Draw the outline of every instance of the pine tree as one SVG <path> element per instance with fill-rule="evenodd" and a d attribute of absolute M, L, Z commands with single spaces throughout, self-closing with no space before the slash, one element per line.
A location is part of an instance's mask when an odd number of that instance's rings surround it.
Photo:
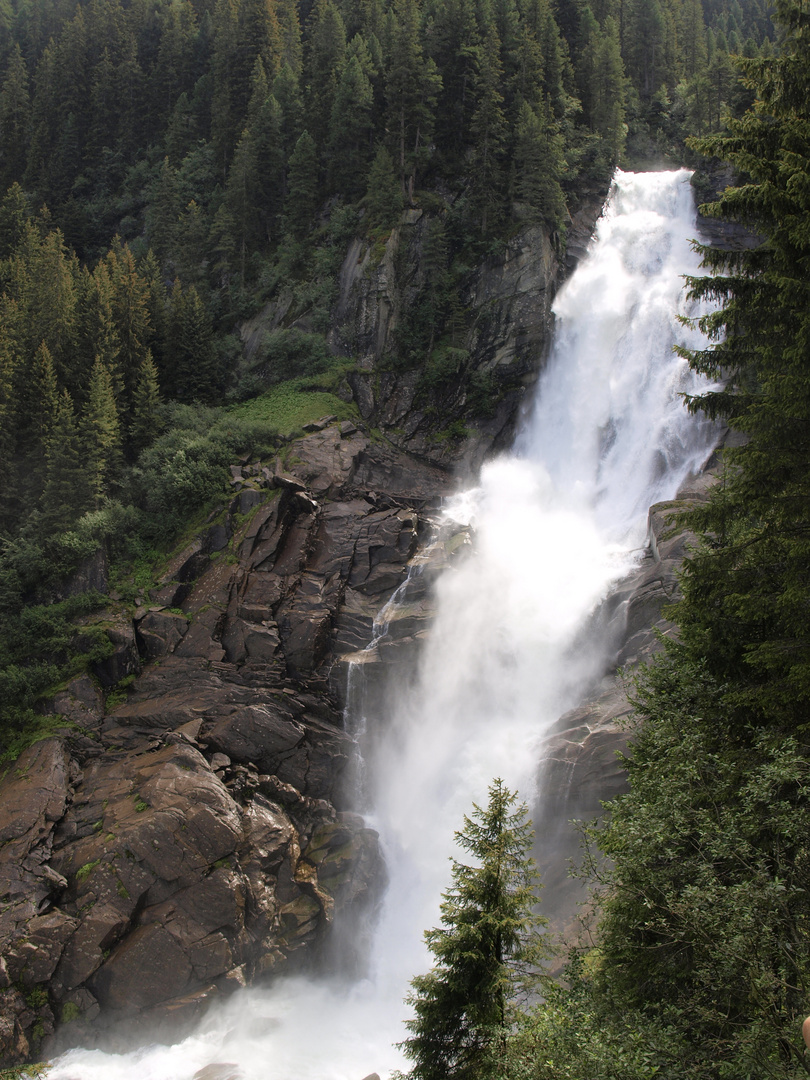
<path fill-rule="evenodd" d="M 160 424 L 157 410 L 161 402 L 157 368 L 148 352 L 141 366 L 134 394 L 132 423 L 130 429 L 130 443 L 133 451 L 137 455 L 154 441 L 160 430 Z"/>
<path fill-rule="evenodd" d="M 168 305 L 166 284 L 160 265 L 151 248 L 138 264 L 138 271 L 146 285 L 147 293 L 146 299 L 151 332 L 147 343 L 153 360 L 161 371 L 164 359 L 168 331 L 167 316 Z"/>
<path fill-rule="evenodd" d="M 254 171 L 253 186 L 249 195 L 254 207 L 255 221 L 248 242 L 257 247 L 266 242 L 273 236 L 282 205 L 284 170 L 284 157 L 281 128 L 282 118 L 278 102 L 271 93 L 263 61 L 259 58 L 254 69 L 251 96 L 248 108 L 247 122 L 243 135 L 249 137 Z"/>
<path fill-rule="evenodd" d="M 10 57 L 0 91 L 0 187 L 3 191 L 12 183 L 21 179 L 25 169 L 31 122 L 28 72 L 19 45 L 15 44 Z"/>
<path fill-rule="evenodd" d="M 385 89 L 388 112 L 388 128 L 395 142 L 395 159 L 399 168 L 404 196 L 411 203 L 418 169 L 427 155 L 432 136 L 437 99 L 442 83 L 441 77 L 432 58 L 426 58 L 420 38 L 419 11 L 415 0 L 396 0 L 392 12 L 394 21 L 391 38 L 391 56 L 386 77 Z"/>
<path fill-rule="evenodd" d="M 278 0 L 277 7 L 281 49 L 280 66 L 286 65 L 296 77 L 300 76 L 302 69 L 302 59 L 303 53 L 297 0 Z"/>
<path fill-rule="evenodd" d="M 495 223 L 503 201 L 503 179 L 501 161 L 506 135 L 506 119 L 503 109 L 503 95 L 501 91 L 503 73 L 500 57 L 500 43 L 495 25 L 491 23 L 478 53 L 477 71 L 473 82 L 476 104 L 471 121 L 471 130 L 474 140 L 473 198 L 481 219 L 481 234 L 485 236 Z"/>
<path fill-rule="evenodd" d="M 118 348 L 115 366 L 109 366 L 115 385 L 122 387 L 117 400 L 123 423 L 127 424 L 131 415 L 133 393 L 141 365 L 147 353 L 152 329 L 149 316 L 149 285 L 138 272 L 131 250 L 116 237 L 104 260 L 109 273 L 111 312 L 118 343 Z"/>
<path fill-rule="evenodd" d="M 659 0 L 632 0 L 628 5 L 622 40 L 622 51 L 627 68 L 640 92 L 643 101 L 649 101 L 667 77 L 666 56 L 667 19 Z"/>
<path fill-rule="evenodd" d="M 675 1051 L 668 1062 L 655 1049 L 660 1075 L 794 1078 L 806 1072 L 807 1060 L 798 1030 L 808 1010 L 808 844 L 810 805 L 807 701 L 810 694 L 810 541 L 810 231 L 810 25 L 804 0 L 779 0 L 778 13 L 784 32 L 780 56 L 737 61 L 757 100 L 745 116 L 729 121 L 726 132 L 693 141 L 694 148 L 730 163 L 745 176 L 704 209 L 713 216 L 748 225 L 761 242 L 748 250 L 701 248 L 706 276 L 689 280 L 691 296 L 712 302 L 712 310 L 698 321 L 710 337 L 706 347 L 687 354 L 693 367 L 714 379 L 714 385 L 689 401 L 690 407 L 722 419 L 744 438 L 723 452 L 724 473 L 703 507 L 688 514 L 688 523 L 702 538 L 685 563 L 682 601 L 674 608 L 679 632 L 636 688 L 641 726 L 634 737 L 629 766 L 630 792 L 615 802 L 598 844 L 611 863 L 598 938 L 600 971 L 595 981 L 600 1015 L 642 1012 Z"/>
<path fill-rule="evenodd" d="M 304 128 L 304 107 L 299 84 L 299 78 L 286 62 L 281 68 L 273 83 L 272 94 L 280 109 L 280 135 L 283 152 L 288 158 Z"/>
<path fill-rule="evenodd" d="M 539 110 L 532 109 L 526 101 L 521 104 L 515 129 L 513 197 L 529 220 L 540 220 L 558 228 L 564 215 L 565 202 L 560 183 L 564 171 L 563 140 L 550 116 L 550 110 L 541 103 Z"/>
<path fill-rule="evenodd" d="M 331 188 L 350 201 L 356 200 L 364 190 L 371 153 L 371 118 L 373 102 L 372 86 L 357 57 L 352 55 L 346 62 L 334 100 L 331 116 L 329 146 L 329 180 Z"/>
<path fill-rule="evenodd" d="M 430 54 L 442 76 L 442 85 L 436 112 L 436 137 L 448 159 L 448 164 L 460 161 L 470 140 L 469 124 L 473 105 L 472 82 L 475 71 L 477 50 L 481 40 L 474 0 L 438 0 L 426 8 L 431 22 Z"/>
<path fill-rule="evenodd" d="M 230 59 L 234 90 L 232 95 L 233 119 L 241 128 L 244 124 L 251 95 L 257 61 L 261 61 L 268 78 L 273 79 L 280 66 L 282 55 L 281 35 L 274 0 L 239 0 L 239 25 L 235 51 Z"/>
<path fill-rule="evenodd" d="M 367 219 L 369 228 L 391 227 L 399 220 L 403 205 L 402 189 L 393 160 L 385 146 L 380 146 L 370 168 L 366 194 Z"/>
<path fill-rule="evenodd" d="M 214 47 L 211 63 L 212 90 L 211 95 L 211 139 L 217 170 L 224 183 L 235 142 L 242 128 L 243 117 L 239 117 L 236 99 L 238 93 L 234 86 L 231 59 L 234 55 L 239 32 L 237 0 L 217 0 L 212 22 L 212 30 Z"/>
<path fill-rule="evenodd" d="M 85 474 L 90 492 L 90 497 L 95 508 L 99 507 L 115 482 L 122 463 L 122 449 L 121 432 L 111 373 L 98 356 L 91 372 L 87 403 L 83 411 L 81 425 L 81 443 Z"/>
<path fill-rule="evenodd" d="M 256 204 L 259 175 L 256 147 L 250 128 L 245 128 L 235 150 L 229 170 L 224 196 L 223 209 L 227 216 L 231 255 L 237 262 L 240 282 L 244 286 L 248 249 L 253 247 L 259 235 L 260 221 Z"/>
<path fill-rule="evenodd" d="M 0 475 L 3 479 L 0 485 L 0 532 L 5 532 L 6 525 L 12 523 L 17 472 L 15 458 L 18 434 L 22 420 L 18 389 L 20 381 L 19 371 L 20 363 L 16 329 L 17 315 L 16 303 L 0 296 Z"/>
<path fill-rule="evenodd" d="M 42 235 L 35 224 L 28 223 L 9 264 L 9 295 L 18 302 L 20 314 L 21 346 L 28 355 L 32 355 L 43 341 L 47 344 L 61 382 L 66 386 L 72 382 L 76 364 L 75 349 L 76 332 L 78 261 L 73 253 L 69 251 L 59 230 L 51 230 Z"/>
<path fill-rule="evenodd" d="M 580 95 L 586 120 L 591 130 L 602 138 L 601 157 L 605 169 L 612 169 L 618 161 L 623 148 L 624 136 L 624 118 L 625 80 L 620 48 L 618 25 L 612 17 L 608 17 L 602 29 L 594 20 L 590 28 L 587 44 L 583 50 L 578 70 L 581 86 Z"/>
<path fill-rule="evenodd" d="M 162 267 L 170 262 L 177 224 L 183 207 L 176 171 L 171 165 L 169 158 L 165 157 L 150 191 L 146 215 L 146 230 L 150 246 Z"/>
<path fill-rule="evenodd" d="M 328 138 L 330 119 L 345 58 L 346 36 L 342 17 L 338 8 L 331 0 L 317 0 L 308 23 L 308 47 L 305 58 L 305 82 L 308 87 L 307 110 L 307 128 L 318 146 L 324 146 Z"/>
<path fill-rule="evenodd" d="M 52 157 L 59 121 L 57 106 L 56 66 L 57 62 L 55 43 L 50 42 L 40 57 L 34 75 L 34 90 L 31 107 L 31 136 L 24 184 L 35 189 L 42 200 L 48 200 L 50 195 L 50 181 L 52 173 Z"/>
<path fill-rule="evenodd" d="M 757 102 L 741 120 L 730 120 L 728 133 L 696 141 L 696 148 L 728 161 L 750 175 L 749 183 L 727 189 L 707 210 L 715 216 L 742 222 L 767 241 L 750 252 L 701 249 L 709 275 L 690 281 L 693 297 L 720 300 L 723 307 L 700 320 L 714 344 L 689 356 L 693 366 L 712 377 L 725 377 L 725 385 L 694 398 L 690 405 L 720 417 L 747 437 L 746 444 L 724 455 L 731 468 L 705 512 L 695 515 L 695 523 L 712 534 L 705 547 L 688 562 L 682 617 L 685 639 L 694 649 L 708 648 L 713 673 L 731 676 L 744 711 L 756 708 L 803 723 L 801 702 L 810 690 L 810 639 L 805 615 L 810 602 L 806 524 L 810 517 L 810 368 L 810 288 L 808 218 L 810 211 L 810 30 L 800 2 L 781 1 L 778 11 L 787 32 L 780 58 L 738 60 L 747 82 L 757 91 Z"/>
<path fill-rule="evenodd" d="M 59 405 L 59 391 L 52 357 L 46 343 L 42 341 L 33 358 L 31 388 L 33 392 L 29 416 L 33 421 L 33 431 L 35 444 L 39 450 L 43 461 L 47 456 L 54 424 Z"/>
<path fill-rule="evenodd" d="M 415 1080 L 471 1080 L 499 1073 L 497 1067 L 518 1006 L 542 978 L 539 968 L 550 953 L 538 929 L 546 922 L 532 911 L 537 901 L 535 864 L 527 853 L 533 835 L 524 804 L 516 805 L 517 794 L 509 791 L 499 779 L 490 786 L 487 808 L 476 806 L 455 837 L 460 847 L 474 858 L 473 866 L 452 860 L 452 885 L 443 895 L 441 927 L 428 931 L 424 937 L 437 962 L 433 970 L 412 980 L 413 991 L 408 999 L 417 1014 L 406 1024 L 411 1034 L 400 1046 L 413 1065 L 408 1075 Z"/>
<path fill-rule="evenodd" d="M 161 25 L 160 41 L 154 70 L 149 82 L 152 89 L 150 107 L 155 116 L 166 118 L 181 96 L 191 92 L 194 79 L 194 56 L 198 30 L 196 14 L 189 0 L 175 0 L 165 6 L 161 14 Z"/>
<path fill-rule="evenodd" d="M 24 237 L 27 225 L 31 217 L 31 212 L 28 198 L 19 184 L 15 182 L 8 189 L 0 202 L 0 260 L 6 260 L 18 246 Z"/>
<path fill-rule="evenodd" d="M 300 240 L 312 229 L 317 202 L 317 184 L 318 170 L 315 144 L 308 131 L 304 131 L 299 139 L 289 160 L 289 170 L 284 214 L 287 229 Z"/>
<path fill-rule="evenodd" d="M 123 53 L 116 66 L 114 85 L 119 108 L 117 144 L 113 150 L 129 160 L 137 153 L 141 146 L 155 138 L 156 133 L 151 125 L 155 123 L 145 107 L 147 79 L 139 63 L 135 35 L 130 33 L 125 39 Z"/>
<path fill-rule="evenodd" d="M 47 464 L 45 485 L 40 504 L 38 527 L 41 536 L 46 540 L 69 528 L 85 511 L 90 503 L 90 495 L 85 473 L 80 460 L 79 443 L 73 403 L 66 389 L 60 395 L 47 450 Z"/>
<path fill-rule="evenodd" d="M 213 331 L 210 318 L 198 293 L 194 286 L 183 289 L 179 282 L 175 282 L 171 296 L 167 350 L 167 368 L 161 380 L 179 400 L 190 402 L 196 400 L 209 400 L 218 388 L 218 376 L 213 340 Z"/>
<path fill-rule="evenodd" d="M 77 307 L 77 338 L 73 364 L 75 376 L 67 386 L 78 402 L 85 398 L 93 365 L 97 357 L 101 357 L 110 371 L 115 373 L 115 389 L 119 396 L 123 393 L 124 385 L 118 367 L 120 341 L 113 315 L 113 290 L 107 263 L 102 260 L 92 273 L 84 266 L 79 277 Z"/>

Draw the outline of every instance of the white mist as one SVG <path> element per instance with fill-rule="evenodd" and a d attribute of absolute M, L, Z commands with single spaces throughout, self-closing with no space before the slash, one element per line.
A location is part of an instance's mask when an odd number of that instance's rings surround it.
<path fill-rule="evenodd" d="M 410 978 L 430 965 L 421 932 L 438 922 L 441 890 L 448 885 L 454 832 L 497 775 L 532 802 L 538 745 L 550 726 L 605 672 L 609 646 L 593 641 L 585 631 L 593 612 L 641 556 L 649 504 L 673 496 L 687 475 L 699 467 L 710 448 L 712 432 L 684 411 L 679 394 L 697 389 L 687 365 L 672 352 L 674 342 L 695 344 L 677 318 L 686 312 L 682 275 L 696 273 L 699 265 L 688 243 L 696 228 L 688 173 L 618 174 L 591 250 L 557 298 L 557 340 L 515 452 L 484 466 L 478 487 L 456 497 L 446 515 L 476 528 L 474 553 L 437 582 L 437 617 L 414 685 L 396 688 L 388 716 L 365 718 L 379 732 L 366 771 L 373 826 L 381 831 L 391 882 L 374 940 L 369 979 L 356 983 L 284 979 L 269 989 L 243 991 L 213 1013 L 194 1035 L 175 1047 L 148 1047 L 124 1056 L 74 1050 L 56 1061 L 49 1080 L 190 1080 L 198 1069 L 215 1062 L 234 1062 L 244 1080 L 353 1080 L 407 1066 L 394 1044 L 404 1037 L 405 996 Z"/>

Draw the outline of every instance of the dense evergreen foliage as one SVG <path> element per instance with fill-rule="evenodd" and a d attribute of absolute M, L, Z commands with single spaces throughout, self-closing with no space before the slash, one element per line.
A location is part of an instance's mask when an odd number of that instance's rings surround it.
<path fill-rule="evenodd" d="M 499 779 L 490 786 L 487 807 L 474 806 L 472 817 L 464 817 L 464 828 L 456 834 L 456 843 L 475 860 L 471 866 L 452 860 L 452 887 L 443 895 L 441 927 L 426 932 L 425 939 L 437 962 L 431 972 L 414 978 L 410 1000 L 416 1015 L 407 1024 L 411 1036 L 401 1046 L 414 1065 L 408 1076 L 422 1080 L 471 1080 L 478 1077 L 503 1075 L 507 1036 L 514 1022 L 515 1009 L 541 981 L 539 966 L 549 955 L 539 928 L 546 922 L 532 911 L 537 902 L 536 869 L 527 852 L 533 836 L 525 804 L 516 806 L 517 794 L 509 791 Z"/>
<path fill-rule="evenodd" d="M 194 412 L 224 396 L 241 401 L 288 379 L 325 373 L 335 364 L 325 340 L 347 243 L 359 233 L 380 249 L 405 206 L 422 206 L 431 215 L 424 287 L 401 319 L 395 347 L 382 363 L 393 369 L 420 369 L 420 398 L 430 403 L 447 380 L 464 378 L 462 287 L 468 270 L 523 222 L 542 221 L 563 245 L 568 206 L 592 183 L 603 184 L 627 145 L 638 158 L 683 153 L 683 134 L 714 129 L 725 104 L 739 110 L 745 99 L 729 65 L 729 51 L 769 52 L 771 30 L 759 0 L 708 9 L 672 0 L 559 0 L 314 0 L 17 0 L 0 7 L 0 621 L 60 597 L 58 583 L 97 543 L 116 537 L 120 557 L 168 540 L 184 508 L 225 482 L 212 478 L 232 448 L 254 437 L 225 424 L 201 434 Z M 241 357 L 239 322 L 284 293 L 287 316 L 248 361 Z M 467 386 L 468 407 L 479 416 L 492 407 L 492 385 L 478 375 Z M 47 683 L 43 674 L 5 702 L 15 715 L 30 708 Z M 166 494 L 162 521 L 146 476 L 165 494 L 167 476 L 180 485 L 177 496 Z M 156 464 L 169 437 L 183 469 Z M 25 682 L 26 661 L 18 649 L 6 661 Z"/>
<path fill-rule="evenodd" d="M 639 712 L 645 720 L 630 759 L 631 794 L 617 802 L 600 845 L 614 863 L 602 926 L 599 992 L 615 1008 L 634 1008 L 681 1033 L 682 1045 L 673 1064 L 695 1076 L 794 1076 L 807 1069 L 797 1027 L 808 1010 L 810 921 L 808 848 L 810 757 L 807 735 L 810 574 L 807 543 L 810 400 L 808 394 L 810 267 L 810 16 L 803 0 L 779 0 L 777 14 L 786 34 L 780 57 L 740 62 L 746 83 L 757 94 L 753 107 L 722 134 L 695 142 L 698 149 L 732 162 L 744 180 L 707 209 L 716 216 L 743 223 L 764 239 L 754 251 L 702 251 L 709 276 L 690 281 L 691 295 L 721 300 L 721 308 L 701 321 L 713 344 L 689 358 L 695 368 L 726 380 L 723 389 L 707 392 L 689 403 L 721 417 L 743 437 L 741 446 L 724 452 L 724 475 L 706 507 L 690 515 L 704 541 L 687 562 L 676 616 L 682 635 L 640 685 Z"/>

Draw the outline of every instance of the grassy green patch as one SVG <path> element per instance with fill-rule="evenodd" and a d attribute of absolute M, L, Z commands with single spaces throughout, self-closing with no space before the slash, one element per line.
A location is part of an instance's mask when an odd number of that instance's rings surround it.
<path fill-rule="evenodd" d="M 25 1000 L 29 1007 L 33 1009 L 38 1009 L 48 1004 L 48 992 L 43 986 L 37 986 L 29 990 L 25 995 Z"/>
<path fill-rule="evenodd" d="M 32 745 L 58 735 L 63 735 L 73 731 L 88 734 L 86 730 L 74 723 L 66 720 L 62 715 L 41 715 L 32 711 L 22 720 L 20 729 L 5 734 L 2 753 L 0 753 L 0 777 L 5 774 L 6 768 L 20 757 L 22 753 Z"/>
<path fill-rule="evenodd" d="M 93 869 L 100 863 L 100 858 L 84 865 L 78 869 L 75 876 L 77 882 L 82 882 L 88 878 Z"/>
<path fill-rule="evenodd" d="M 263 422 L 272 425 L 282 436 L 287 436 L 325 415 L 334 414 L 340 419 L 357 419 L 358 411 L 354 403 L 348 403 L 327 389 L 313 388 L 312 377 L 304 376 L 277 385 L 256 398 L 232 408 L 232 413 L 246 424 Z M 327 380 L 319 380 L 321 387 Z"/>

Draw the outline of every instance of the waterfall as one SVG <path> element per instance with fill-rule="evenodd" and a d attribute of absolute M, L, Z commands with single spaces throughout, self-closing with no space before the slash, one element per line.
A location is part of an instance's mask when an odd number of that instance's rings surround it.
<path fill-rule="evenodd" d="M 534 797 L 538 745 L 550 727 L 610 665 L 609 647 L 589 631 L 589 621 L 609 592 L 639 561 L 645 540 L 646 510 L 652 502 L 673 497 L 687 475 L 698 468 L 711 446 L 710 426 L 687 416 L 678 396 L 697 387 L 687 365 L 672 350 L 673 343 L 697 344 L 678 318 L 686 312 L 681 276 L 698 271 L 688 240 L 696 231 L 688 172 L 652 174 L 618 173 L 591 250 L 556 299 L 557 339 L 514 452 L 484 466 L 477 486 L 456 496 L 444 511 L 447 519 L 474 526 L 474 552 L 440 577 L 436 585 L 437 617 L 412 684 L 392 688 L 390 716 L 374 719 L 380 735 L 366 754 L 370 824 L 381 832 L 391 884 L 376 932 L 368 978 L 354 983 L 293 978 L 239 993 L 211 1015 L 194 1035 L 175 1047 L 148 1047 L 125 1056 L 74 1050 L 56 1061 L 50 1080 L 188 1080 L 211 1062 L 235 1063 L 217 1076 L 261 1080 L 353 1080 L 403 1067 L 402 1055 L 393 1045 L 405 1035 L 403 998 L 411 976 L 430 967 L 421 932 L 439 922 L 440 891 L 448 885 L 454 832 L 474 802 L 485 802 L 488 785 L 497 775 L 529 801 Z"/>

